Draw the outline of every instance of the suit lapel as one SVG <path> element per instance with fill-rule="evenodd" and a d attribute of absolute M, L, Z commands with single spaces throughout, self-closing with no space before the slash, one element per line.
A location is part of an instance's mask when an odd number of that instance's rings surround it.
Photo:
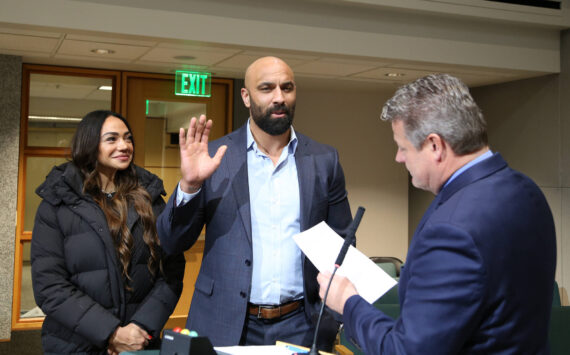
<path fill-rule="evenodd" d="M 300 201 L 300 228 L 302 232 L 310 226 L 312 218 L 311 214 L 313 197 L 315 174 L 314 163 L 313 161 L 314 157 L 308 151 L 307 142 L 301 134 L 297 133 L 298 144 L 295 156 L 296 165 L 298 177 Z"/>
<path fill-rule="evenodd" d="M 247 125 L 244 125 L 233 134 L 228 136 L 229 140 L 228 147 L 224 159 L 227 163 L 228 175 L 232 181 L 231 187 L 235 197 L 237 206 L 236 207 L 241 218 L 246 234 L 248 240 L 251 245 L 252 237 L 251 216 L 249 190 L 247 159 Z"/>
<path fill-rule="evenodd" d="M 424 225 L 434 211 L 439 206 L 441 199 L 441 194 L 438 194 L 434 199 L 424 214 L 413 235 L 417 235 L 422 229 Z"/>

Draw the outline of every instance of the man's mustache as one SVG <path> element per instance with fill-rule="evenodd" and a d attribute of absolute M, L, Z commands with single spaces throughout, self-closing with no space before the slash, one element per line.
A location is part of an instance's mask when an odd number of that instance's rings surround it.
<path fill-rule="evenodd" d="M 273 107 L 269 108 L 267 113 L 269 114 L 274 113 L 278 111 L 282 111 L 286 113 L 286 114 L 290 114 L 290 109 L 284 104 L 283 104 L 276 106 L 271 106 Z"/>

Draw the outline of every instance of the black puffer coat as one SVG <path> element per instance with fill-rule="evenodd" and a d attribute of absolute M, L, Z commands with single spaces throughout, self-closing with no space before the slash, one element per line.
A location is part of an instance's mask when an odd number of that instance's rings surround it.
<path fill-rule="evenodd" d="M 37 211 L 31 244 L 32 277 L 35 300 L 46 315 L 42 331 L 42 341 L 45 353 L 70 354 L 106 354 L 109 338 L 117 327 L 133 322 L 146 330 L 156 339 L 176 304 L 181 293 L 184 268 L 184 258 L 182 254 L 167 257 L 162 253 L 164 275 L 153 278 L 147 267 L 149 250 L 142 238 L 143 231 L 142 222 L 133 207 L 129 207 L 127 223 L 135 240 L 129 270 L 131 291 L 126 289 L 117 254 L 109 231 L 104 213 L 91 197 L 82 193 L 82 179 L 77 168 L 71 162 L 53 168 L 46 180 L 36 191 L 43 199 Z M 140 183 L 149 193 L 152 199 L 154 212 L 157 217 L 164 207 L 164 202 L 161 196 L 164 192 L 162 181 L 156 176 L 137 166 L 136 171 Z"/>

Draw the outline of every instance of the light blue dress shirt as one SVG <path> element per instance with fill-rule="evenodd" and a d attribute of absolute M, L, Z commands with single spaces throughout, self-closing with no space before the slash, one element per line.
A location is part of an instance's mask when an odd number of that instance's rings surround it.
<path fill-rule="evenodd" d="M 260 151 L 252 135 L 248 120 L 247 139 L 247 159 L 252 231 L 253 257 L 252 284 L 250 302 L 256 304 L 275 305 L 301 298 L 303 294 L 303 283 L 301 251 L 297 246 L 292 237 L 300 231 L 300 205 L 299 186 L 295 156 L 298 141 L 292 126 L 289 143 L 284 148 L 276 165 L 272 161 L 267 155 Z"/>
<path fill-rule="evenodd" d="M 480 162 L 491 157 L 494 153 L 490 150 L 486 152 L 474 159 L 469 162 L 453 173 L 452 175 L 447 181 L 444 185 L 444 187 L 448 185 L 450 183 L 462 173 L 466 170 Z"/>
<path fill-rule="evenodd" d="M 298 141 L 292 126 L 290 140 L 284 148 L 276 165 L 272 161 L 267 155 L 260 151 L 251 133 L 249 120 L 247 126 L 247 160 L 253 247 L 252 280 L 250 302 L 255 304 L 270 305 L 277 305 L 303 297 L 303 281 L 301 252 L 292 237 L 300 231 L 300 203 L 299 186 L 295 156 Z M 177 206 L 183 205 L 198 194 L 200 190 L 195 193 L 189 194 L 182 191 L 178 184 L 176 200 Z"/>

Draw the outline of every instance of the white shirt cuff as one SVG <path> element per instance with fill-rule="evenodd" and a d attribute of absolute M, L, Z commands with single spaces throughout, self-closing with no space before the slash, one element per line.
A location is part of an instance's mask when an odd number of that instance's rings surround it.
<path fill-rule="evenodd" d="M 201 190 L 201 188 L 197 191 L 194 193 L 187 193 L 183 191 L 180 187 L 180 182 L 177 186 L 176 203 L 176 207 L 182 206 L 186 204 L 187 203 L 198 194 Z"/>

